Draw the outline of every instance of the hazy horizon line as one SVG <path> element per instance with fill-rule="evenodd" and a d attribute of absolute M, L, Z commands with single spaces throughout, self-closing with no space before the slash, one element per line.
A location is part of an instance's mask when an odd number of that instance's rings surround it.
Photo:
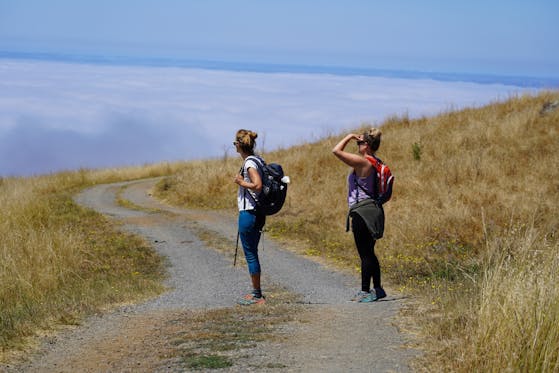
<path fill-rule="evenodd" d="M 468 82 L 480 84 L 500 84 L 520 87 L 541 88 L 559 88 L 559 77 L 542 77 L 519 75 L 502 75 L 486 73 L 445 72 L 393 69 L 356 67 L 337 65 L 294 64 L 261 62 L 236 61 L 203 59 L 193 59 L 177 57 L 153 57 L 118 55 L 104 55 L 69 53 L 41 52 L 28 52 L 0 50 L 0 59 L 11 60 L 45 61 L 71 63 L 123 66 L 197 68 L 208 70 L 217 70 L 239 72 L 273 73 L 314 74 L 324 74 L 344 76 L 357 76 L 380 77 L 407 79 L 427 79 L 446 82 Z"/>

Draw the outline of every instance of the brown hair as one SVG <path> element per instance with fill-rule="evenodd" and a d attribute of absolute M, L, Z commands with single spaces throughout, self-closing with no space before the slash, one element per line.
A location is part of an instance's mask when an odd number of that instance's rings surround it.
<path fill-rule="evenodd" d="M 236 140 L 239 144 L 240 148 L 245 152 L 249 154 L 253 154 L 255 145 L 256 145 L 255 141 L 257 137 L 257 133 L 249 130 L 241 129 L 236 132 Z"/>
<path fill-rule="evenodd" d="M 370 130 L 364 132 L 363 134 L 363 138 L 367 143 L 372 152 L 376 152 L 380 146 L 381 139 L 382 133 L 380 129 L 375 128 L 371 128 Z"/>

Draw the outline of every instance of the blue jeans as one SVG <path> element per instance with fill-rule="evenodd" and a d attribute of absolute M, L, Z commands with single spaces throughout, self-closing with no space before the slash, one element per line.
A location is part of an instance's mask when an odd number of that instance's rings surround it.
<path fill-rule="evenodd" d="M 239 211 L 238 225 L 239 233 L 248 267 L 249 273 L 252 275 L 261 273 L 261 270 L 258 255 L 258 246 L 261 235 L 261 231 L 265 223 L 265 215 L 256 214 L 250 210 Z"/>

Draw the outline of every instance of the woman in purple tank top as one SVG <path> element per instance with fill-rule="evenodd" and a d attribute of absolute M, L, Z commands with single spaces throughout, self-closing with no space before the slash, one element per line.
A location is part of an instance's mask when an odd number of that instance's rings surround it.
<path fill-rule="evenodd" d="M 348 203 L 350 207 L 363 200 L 372 198 L 378 194 L 376 190 L 376 174 L 372 165 L 364 156 L 373 156 L 380 146 L 381 133 L 379 129 L 373 128 L 360 135 L 351 133 L 345 136 L 332 150 L 333 154 L 344 163 L 351 167 L 352 171 L 348 178 Z M 361 261 L 361 291 L 351 300 L 362 303 L 372 302 L 385 297 L 386 294 L 381 285 L 381 274 L 379 262 L 374 251 L 376 241 L 371 234 L 366 223 L 360 215 L 354 214 L 350 220 L 355 242 Z M 357 142 L 358 150 L 357 154 L 345 151 L 347 144 L 353 140 Z M 371 277 L 373 281 L 374 290 L 371 292 Z"/>

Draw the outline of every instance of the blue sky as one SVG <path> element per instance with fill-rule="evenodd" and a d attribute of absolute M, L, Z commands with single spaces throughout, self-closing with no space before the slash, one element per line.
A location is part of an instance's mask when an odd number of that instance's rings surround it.
<path fill-rule="evenodd" d="M 257 0 L 158 0 L 103 0 L 87 1 L 65 0 L 0 0 L 0 50 L 9 51 L 164 57 L 229 61 L 326 65 L 409 70 L 559 77 L 559 0 L 543 0 L 445 1 L 441 0 L 403 1 L 350 0 L 346 1 L 314 0 L 285 0 L 279 1 Z"/>

